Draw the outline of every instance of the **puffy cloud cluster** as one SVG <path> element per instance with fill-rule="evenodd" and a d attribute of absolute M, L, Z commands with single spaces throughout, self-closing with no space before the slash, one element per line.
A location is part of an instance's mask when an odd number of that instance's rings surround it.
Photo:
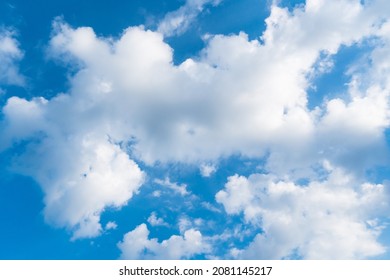
<path fill-rule="evenodd" d="M 52 127 L 50 123 L 42 122 L 46 129 L 36 133 L 38 137 L 26 146 L 26 153 L 15 159 L 17 163 L 17 170 L 23 174 L 31 176 L 40 184 L 45 195 L 44 199 L 45 207 L 44 212 L 45 218 L 50 224 L 61 227 L 65 227 L 73 232 L 73 239 L 98 236 L 102 231 L 100 221 L 100 214 L 107 208 L 117 209 L 127 204 L 128 200 L 137 192 L 144 179 L 144 174 L 137 165 L 117 144 L 113 143 L 106 137 L 93 133 L 82 135 L 76 133 L 62 134 L 61 128 Z M 5 107 L 7 109 L 10 103 Z"/>
<path fill-rule="evenodd" d="M 73 97 L 68 95 L 61 95 L 50 101 L 40 98 L 35 98 L 30 101 L 16 97 L 10 98 L 2 111 L 4 115 L 2 126 L 3 135 L 1 145 L 3 149 L 13 143 L 24 146 L 24 152 L 14 157 L 15 164 L 14 169 L 20 173 L 33 177 L 41 186 L 44 193 L 44 199 L 45 207 L 44 212 L 45 218 L 50 224 L 61 227 L 65 227 L 73 232 L 73 239 L 98 236 L 102 231 L 102 227 L 100 223 L 100 214 L 107 208 L 119 208 L 125 205 L 142 184 L 145 176 L 138 166 L 120 146 L 109 137 L 104 129 L 100 131 L 99 126 L 105 124 L 92 121 L 95 127 L 90 127 L 82 109 L 73 107 Z"/>
<path fill-rule="evenodd" d="M 18 62 L 22 59 L 23 53 L 19 47 L 18 41 L 14 37 L 14 33 L 8 29 L 2 30 L 0 28 L 0 84 L 18 85 L 20 86 L 24 85 L 25 81 L 23 76 L 19 72 L 18 66 Z"/>
<path fill-rule="evenodd" d="M 229 178 L 224 189 L 217 193 L 216 200 L 222 203 L 227 213 L 232 215 L 243 214 L 246 222 L 258 226 L 259 232 L 247 248 L 240 250 L 235 249 L 235 257 L 253 259 L 259 258 L 268 259 L 293 258 L 300 257 L 306 259 L 361 259 L 378 255 L 385 252 L 385 247 L 376 240 L 384 227 L 377 220 L 389 210 L 389 192 L 388 185 L 364 183 L 358 181 L 350 174 L 345 173 L 340 169 L 329 169 L 327 178 L 322 181 L 312 181 L 306 186 L 299 185 L 289 181 L 283 181 L 271 175 L 257 174 L 246 177 L 236 175 Z"/>
<path fill-rule="evenodd" d="M 266 167 L 276 178 L 266 177 L 267 184 L 257 178 L 232 177 L 226 187 L 217 197 L 229 214 L 244 213 L 248 222 L 260 224 L 268 235 L 261 235 L 242 253 L 242 257 L 260 257 L 254 253 L 259 246 L 264 257 L 287 257 L 296 247 L 305 258 L 336 257 L 349 258 L 370 256 L 382 252 L 383 248 L 376 240 L 377 228 L 372 229 L 364 222 L 376 216 L 368 210 L 383 188 L 376 184 L 340 183 L 319 180 L 314 169 L 325 159 L 350 171 L 351 176 L 386 160 L 384 131 L 389 125 L 389 66 L 382 57 L 389 57 L 389 15 L 383 12 L 387 4 L 383 1 L 369 1 L 365 4 L 356 0 L 322 1 L 309 0 L 292 11 L 273 5 L 266 21 L 266 30 L 260 39 L 250 40 L 246 34 L 208 36 L 205 47 L 196 58 L 189 58 L 179 65 L 173 63 L 173 50 L 164 40 L 164 36 L 180 34 L 207 3 L 216 5 L 219 1 L 191 0 L 182 8 L 166 16 L 156 32 L 140 27 L 128 27 L 118 39 L 98 37 L 90 27 L 73 28 L 59 19 L 55 20 L 49 47 L 50 56 L 76 71 L 70 78 L 68 91 L 48 100 L 37 97 L 30 100 L 12 97 L 3 108 L 1 150 L 16 144 L 25 146 L 22 153 L 14 159 L 17 170 L 36 179 L 45 193 L 45 218 L 52 224 L 71 229 L 74 238 L 93 237 L 101 233 L 100 214 L 108 207 L 120 208 L 128 202 L 144 181 L 144 174 L 134 160 L 151 165 L 157 162 L 180 162 L 200 165 L 202 176 L 210 176 L 217 166 L 203 164 L 236 154 L 254 158 L 266 158 Z M 346 92 L 338 98 L 324 100 L 323 105 L 311 110 L 307 106 L 307 91 L 311 83 L 310 77 L 330 67 L 329 60 L 343 46 L 351 46 L 372 39 L 376 40 L 368 56 L 366 69 L 350 67 L 351 82 Z M 183 236 L 174 236 L 161 243 L 149 238 L 145 224 L 126 235 L 120 246 L 124 258 L 187 258 L 204 251 L 199 232 L 190 230 Z M 183 195 L 189 194 L 185 185 L 173 183 L 168 180 L 156 182 Z M 340 243 L 345 240 L 344 255 L 337 255 L 330 247 Z M 293 184 L 295 178 L 309 178 L 314 180 L 306 187 Z M 282 230 L 300 230 L 299 224 L 306 230 L 290 238 Z M 266 240 L 279 249 L 274 252 L 261 240 Z M 313 211 L 304 215 L 305 203 Z M 353 228 L 356 240 L 347 238 Z M 324 211 L 333 207 L 335 212 L 326 215 Z M 323 217 L 329 224 L 329 228 L 320 223 Z M 201 245 L 191 248 L 190 241 Z M 323 249 L 314 252 L 315 244 Z M 16 43 L 9 43 L 11 51 Z M 165 253 L 164 248 L 175 248 Z M 348 223 L 348 229 L 340 227 Z"/>
<path fill-rule="evenodd" d="M 109 136 L 118 141 L 131 141 L 133 155 L 147 163 L 158 161 L 205 162 L 238 153 L 253 157 L 262 156 L 270 151 L 269 168 L 280 169 L 281 173 L 291 168 L 313 164 L 324 154 L 331 154 L 334 161 L 345 161 L 359 150 L 366 150 L 383 145 L 382 130 L 387 124 L 387 92 L 373 89 L 349 100 L 329 100 L 324 107 L 313 111 L 308 110 L 306 90 L 310 83 L 309 76 L 324 53 L 335 54 L 341 45 L 351 45 L 373 35 L 377 31 L 374 27 L 379 19 L 366 12 L 360 1 L 337 1 L 321 2 L 309 1 L 304 8 L 298 8 L 291 12 L 273 5 L 261 43 L 257 40 L 249 41 L 245 33 L 227 36 L 222 35 L 212 36 L 198 59 L 188 59 L 178 66 L 172 64 L 172 50 L 163 40 L 161 34 L 138 27 L 128 28 L 119 39 L 114 41 L 97 37 L 91 28 L 72 28 L 61 22 L 56 21 L 56 31 L 51 41 L 51 51 L 53 56 L 78 63 L 81 69 L 72 79 L 71 93 L 81 110 L 93 110 L 95 114 L 109 122 Z M 348 142 L 336 152 L 328 152 L 331 147 L 338 146 L 335 131 L 344 131 L 347 139 L 363 138 L 350 147 Z M 353 117 L 360 113 L 359 119 Z"/>
<path fill-rule="evenodd" d="M 209 245 L 203 240 L 202 235 L 199 231 L 192 229 L 186 230 L 183 234 L 183 236 L 175 235 L 172 236 L 168 239 L 161 242 L 154 238 L 149 240 L 149 230 L 145 224 L 141 224 L 132 231 L 128 232 L 124 237 L 123 241 L 117 244 L 121 252 L 121 258 L 126 259 L 187 259 L 199 254 L 203 254 L 209 252 Z"/>

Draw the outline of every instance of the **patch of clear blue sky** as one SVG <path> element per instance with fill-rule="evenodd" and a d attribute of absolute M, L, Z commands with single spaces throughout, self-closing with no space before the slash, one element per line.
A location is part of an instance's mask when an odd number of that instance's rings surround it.
<path fill-rule="evenodd" d="M 311 87 L 309 87 L 307 92 L 308 102 L 308 108 L 313 109 L 318 106 L 323 106 L 326 100 L 325 97 L 329 100 L 335 98 L 340 98 L 346 101 L 349 101 L 348 86 L 351 80 L 351 75 L 348 73 L 350 68 L 354 66 L 371 48 L 369 42 L 363 42 L 360 44 L 356 44 L 352 46 L 341 46 L 337 54 L 331 56 L 331 60 L 333 64 L 332 68 L 326 73 L 318 75 L 311 80 Z"/>

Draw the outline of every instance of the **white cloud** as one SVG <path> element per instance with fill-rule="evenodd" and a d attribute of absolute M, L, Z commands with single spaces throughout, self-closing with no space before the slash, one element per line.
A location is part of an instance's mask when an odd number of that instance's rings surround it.
<path fill-rule="evenodd" d="M 239 154 L 253 158 L 267 156 L 267 169 L 274 174 L 287 177 L 297 171 L 299 177 L 316 177 L 312 168 L 325 159 L 355 171 L 358 167 L 364 169 L 384 161 L 384 131 L 388 126 L 389 66 L 381 57 L 389 56 L 388 23 L 381 17 L 374 16 L 373 10 L 384 3 L 372 1 L 364 5 L 359 1 L 342 0 L 338 1 L 307 1 L 307 6 L 298 8 L 291 12 L 273 5 L 266 22 L 267 26 L 261 40 L 249 40 L 247 34 L 210 36 L 198 58 L 188 59 L 178 66 L 172 63 L 172 48 L 164 42 L 162 34 L 139 27 L 130 27 L 117 39 L 100 38 L 88 27 L 73 28 L 58 19 L 54 23 L 54 31 L 49 50 L 50 56 L 76 66 L 78 70 L 69 80 L 70 90 L 49 100 L 37 97 L 31 100 L 12 97 L 2 109 L 3 114 L 1 148 L 8 148 L 14 141 L 30 140 L 21 155 L 15 159 L 15 169 L 34 178 L 41 185 L 45 195 L 45 217 L 50 223 L 73 230 L 74 238 L 95 236 L 101 232 L 100 215 L 107 207 L 119 208 L 126 204 L 143 182 L 144 175 L 132 158 L 151 165 L 157 162 L 179 162 L 197 164 L 204 162 L 216 162 L 222 157 Z M 371 55 L 368 69 L 351 72 L 351 84 L 345 99 L 336 98 L 325 101 L 324 107 L 310 111 L 307 107 L 307 89 L 311 82 L 309 77 L 323 58 L 336 53 L 341 45 L 350 46 L 376 36 L 377 42 Z M 182 14 L 188 18 L 182 23 L 168 27 L 166 32 L 177 32 L 192 19 L 186 11 L 171 14 L 173 19 Z M 186 187 L 166 180 L 156 181 L 183 195 L 189 194 Z M 252 199 L 241 193 L 241 199 L 226 208 L 233 212 Z M 211 1 L 187 1 L 195 12 Z M 247 219 L 258 212 L 255 204 L 253 209 L 245 208 Z M 376 78 L 368 81 L 364 79 L 366 73 Z"/>
<path fill-rule="evenodd" d="M 201 164 L 200 167 L 200 172 L 203 177 L 209 177 L 214 173 L 215 173 L 217 169 L 215 165 L 213 164 Z"/>
<path fill-rule="evenodd" d="M 134 161 L 102 132 L 93 128 L 88 132 L 84 126 L 78 127 L 71 120 L 63 120 L 63 113 L 71 109 L 68 104 L 70 96 L 60 96 L 50 102 L 42 98 L 36 98 L 30 101 L 14 97 L 10 98 L 3 109 L 4 119 L 4 130 L 3 145 L 8 143 L 9 139 L 18 140 L 29 138 L 34 140 L 26 145 L 25 153 L 14 157 L 15 164 L 14 168 L 17 172 L 31 176 L 40 184 L 44 193 L 44 199 L 45 207 L 44 212 L 45 218 L 50 224 L 60 227 L 65 227 L 73 232 L 73 239 L 98 236 L 101 232 L 100 215 L 107 207 L 118 208 L 123 207 L 143 183 L 144 175 Z M 64 121 L 63 126 L 59 123 Z"/>
<path fill-rule="evenodd" d="M 165 178 L 164 180 L 159 179 L 155 179 L 154 181 L 155 183 L 165 187 L 181 195 L 181 196 L 185 196 L 190 194 L 187 190 L 187 185 L 185 184 L 179 184 L 172 182 L 171 182 L 169 178 Z"/>
<path fill-rule="evenodd" d="M 183 233 L 187 230 L 193 227 L 193 224 L 192 220 L 187 217 L 184 216 L 180 218 L 178 222 L 178 226 L 180 231 L 180 233 Z"/>
<path fill-rule="evenodd" d="M 156 213 L 154 212 L 153 211 L 147 220 L 148 222 L 151 226 L 170 226 L 161 218 L 157 217 Z"/>
<path fill-rule="evenodd" d="M 226 212 L 231 215 L 243 213 L 246 222 L 255 225 L 261 230 L 247 248 L 240 251 L 234 250 L 235 257 L 253 259 L 276 259 L 293 257 L 297 255 L 305 259 L 362 259 L 379 255 L 385 252 L 385 247 L 377 240 L 383 228 L 376 220 L 389 210 L 389 195 L 387 185 L 364 183 L 358 182 L 352 174 L 347 174 L 341 169 L 335 168 L 330 170 L 326 179 L 322 181 L 311 181 L 308 186 L 301 186 L 288 181 L 279 180 L 271 175 L 254 174 L 247 178 L 237 175 L 230 177 L 224 189 L 217 193 L 216 200 L 224 205 Z"/>
<path fill-rule="evenodd" d="M 90 106 L 96 113 L 107 116 L 111 124 L 110 136 L 119 141 L 135 139 L 132 150 L 139 159 L 151 164 L 157 161 L 205 162 L 238 153 L 253 157 L 263 156 L 270 150 L 269 169 L 280 169 L 280 173 L 314 164 L 328 155 L 327 150 L 334 142 L 335 131 L 344 129 L 343 122 L 330 122 L 337 99 L 330 100 L 324 109 L 308 111 L 306 90 L 310 83 L 307 76 L 323 58 L 322 53 L 334 54 L 341 45 L 352 45 L 378 32 L 372 25 L 378 21 L 357 1 L 327 1 L 319 3 L 320 9 L 310 2 L 306 8 L 298 8 L 291 13 L 274 5 L 267 21 L 267 28 L 262 37 L 263 44 L 257 40 L 249 41 L 245 34 L 226 36 L 221 35 L 211 36 L 199 59 L 189 59 L 177 66 L 172 65 L 172 50 L 164 41 L 160 34 L 134 27 L 127 29 L 119 40 L 111 41 L 97 37 L 90 28 L 73 29 L 57 21 L 57 33 L 51 40 L 52 54 L 78 61 L 83 68 L 72 79 L 72 92 L 81 106 Z M 361 117 L 358 119 L 368 130 L 355 145 L 343 147 L 348 153 L 336 153 L 332 159 L 340 163 L 350 156 L 383 144 L 381 132 L 388 122 L 383 112 L 388 109 L 387 103 L 382 103 L 380 112 L 376 112 L 376 119 L 371 122 Z M 358 110 L 370 110 L 387 97 L 383 90 L 374 94 L 363 92 L 362 100 L 342 101 L 347 109 L 343 119 L 352 119 Z M 345 131 L 350 139 L 356 139 L 362 127 L 359 123 Z M 117 108 L 108 117 L 107 106 Z M 150 108 L 147 112 L 142 108 Z"/>
<path fill-rule="evenodd" d="M 209 246 L 204 241 L 200 232 L 193 229 L 190 229 L 184 232 L 182 236 L 178 235 L 174 235 L 167 239 L 160 242 L 156 239 L 149 239 L 149 230 L 145 224 L 141 224 L 132 231 L 128 232 L 124 237 L 122 242 L 118 243 L 118 246 L 121 251 L 121 258 L 124 259 L 188 259 L 199 254 L 207 253 L 209 250 Z"/>
<path fill-rule="evenodd" d="M 135 162 L 129 159 L 128 155 L 121 150 L 117 145 L 112 144 L 106 139 L 102 139 L 92 136 L 80 138 L 73 134 L 69 139 L 55 139 L 49 138 L 36 145 L 30 147 L 29 153 L 19 158 L 19 171 L 27 175 L 33 176 L 42 187 L 44 194 L 45 209 L 44 210 L 45 218 L 50 224 L 61 227 L 65 227 L 73 231 L 73 239 L 89 237 L 94 237 L 100 234 L 102 230 L 100 223 L 100 214 L 107 208 L 118 209 L 125 205 L 138 190 L 143 181 L 144 175 Z M 37 158 L 41 159 L 38 163 Z"/>
<path fill-rule="evenodd" d="M 105 229 L 106 231 L 111 230 L 113 230 L 117 228 L 118 226 L 115 222 L 111 221 L 110 221 L 106 224 Z"/>
<path fill-rule="evenodd" d="M 158 32 L 162 34 L 166 37 L 180 35 L 186 31 L 190 26 L 196 18 L 204 9 L 204 7 L 208 5 L 216 6 L 223 0 L 187 0 L 185 4 L 178 9 L 174 11 L 167 13 L 163 19 L 159 23 L 158 28 Z"/>
<path fill-rule="evenodd" d="M 23 58 L 23 53 L 19 47 L 19 43 L 14 37 L 14 32 L 7 30 L 0 30 L 0 84 L 5 84 L 22 86 L 25 84 L 25 80 L 23 76 L 19 73 L 18 62 Z"/>
<path fill-rule="evenodd" d="M 16 97 L 10 97 L 5 105 L 2 109 L 2 113 L 6 118 L 2 121 L 6 124 L 3 127 L 2 139 L 0 141 L 0 151 L 9 146 L 10 146 L 13 141 L 18 141 L 27 138 L 43 129 L 45 125 L 45 108 L 48 101 L 42 97 L 35 98 L 30 101 Z"/>

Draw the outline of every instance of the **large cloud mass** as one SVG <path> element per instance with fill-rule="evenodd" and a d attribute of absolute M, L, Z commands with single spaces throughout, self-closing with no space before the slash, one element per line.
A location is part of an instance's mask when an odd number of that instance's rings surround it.
<path fill-rule="evenodd" d="M 310 84 L 309 77 L 323 58 L 337 52 L 340 46 L 356 43 L 377 33 L 376 23 L 381 21 L 364 10 L 363 6 L 357 1 L 330 1 L 321 5 L 308 2 L 305 8 L 298 8 L 291 14 L 287 10 L 274 6 L 267 21 L 267 28 L 262 37 L 263 43 L 257 40 L 249 41 L 245 34 L 227 36 L 217 35 L 210 38 L 206 47 L 197 59 L 188 59 L 179 65 L 172 65 L 172 50 L 160 34 L 138 27 L 129 27 L 117 41 L 97 37 L 91 28 L 72 28 L 61 22 L 55 22 L 55 34 L 51 41 L 51 54 L 68 62 L 78 63 L 80 69 L 72 79 L 71 97 L 76 110 L 88 112 L 83 125 L 94 121 L 116 141 L 132 141 L 132 151 L 137 158 L 149 163 L 157 161 L 179 161 L 194 162 L 211 160 L 237 153 L 253 156 L 260 156 L 271 150 L 270 164 L 274 164 L 273 157 L 294 157 L 294 153 L 303 159 L 313 153 L 313 149 L 320 150 L 337 161 L 345 161 L 351 152 L 381 145 L 381 131 L 387 124 L 387 92 L 374 85 L 359 93 L 360 87 L 350 89 L 351 98 L 327 100 L 324 108 L 312 111 L 308 110 L 306 90 Z M 350 151 L 328 153 L 327 149 L 339 144 L 335 131 L 345 131 L 346 140 L 362 136 L 360 141 L 351 146 L 347 140 L 345 144 Z M 301 159 L 288 159 L 299 166 Z M 317 28 L 312 30 L 313 21 L 318 21 Z M 359 76 L 353 76 L 355 83 L 359 83 Z M 306 160 L 317 161 L 318 157 Z M 285 150 L 295 151 L 292 155 Z"/>
<path fill-rule="evenodd" d="M 368 224 L 378 214 L 371 209 L 380 199 L 385 186 L 359 181 L 364 171 L 387 161 L 384 131 L 389 125 L 389 65 L 390 53 L 389 24 L 385 1 L 370 1 L 366 4 L 353 0 L 331 1 L 309 1 L 291 11 L 272 4 L 263 37 L 251 41 L 246 34 L 208 36 L 205 47 L 196 58 L 189 58 L 179 65 L 173 63 L 173 50 L 164 40 L 163 34 L 180 33 L 180 28 L 172 25 L 171 19 L 187 15 L 186 8 L 168 16 L 158 31 L 146 30 L 142 27 L 128 27 L 118 39 L 98 37 L 90 27 L 73 28 L 61 20 L 55 20 L 48 55 L 77 71 L 70 77 L 70 90 L 49 100 L 37 97 L 30 100 L 12 97 L 3 108 L 2 139 L 0 146 L 4 149 L 14 144 L 25 145 L 25 152 L 15 158 L 18 171 L 31 176 L 40 183 L 45 194 L 45 217 L 51 223 L 72 230 L 74 238 L 97 236 L 101 231 L 100 214 L 108 207 L 119 208 L 127 203 L 144 181 L 144 174 L 134 161 L 141 161 L 149 165 L 159 162 L 178 162 L 212 166 L 220 158 L 238 154 L 253 158 L 265 158 L 268 175 L 266 183 L 259 183 L 258 177 L 231 177 L 225 189 L 216 196 L 229 214 L 244 213 L 246 221 L 260 224 L 266 234 L 259 234 L 249 247 L 240 252 L 242 257 L 287 257 L 295 248 L 305 258 L 362 258 L 382 253 L 384 249 L 376 240 L 381 228 L 370 228 Z M 373 40 L 364 62 L 368 67 L 352 65 L 349 71 L 350 82 L 346 90 L 334 98 L 327 98 L 315 108 L 309 108 L 307 92 L 314 77 L 331 70 L 331 60 L 341 47 L 349 48 Z M 148 239 L 148 230 L 144 224 L 127 234 L 122 244 L 123 257 L 140 257 L 144 248 L 152 251 L 152 255 L 175 258 L 188 257 L 199 251 L 187 250 L 186 244 L 193 239 L 199 240 L 199 232 L 191 231 L 183 237 L 174 237 L 183 245 L 177 254 L 169 256 L 161 254 L 162 247 L 171 245 L 171 239 L 162 243 Z M 356 182 L 337 183 L 319 179 L 321 166 L 325 160 L 356 178 Z M 143 245 L 132 254 L 126 251 L 128 241 L 141 239 Z M 306 187 L 293 183 L 300 178 L 314 180 Z M 294 237 L 288 238 L 283 234 L 283 230 L 298 231 Z M 193 1 L 198 10 L 211 1 Z M 343 255 L 332 251 L 333 246 L 344 246 Z M 321 224 L 320 219 L 325 219 L 329 224 Z M 340 226 L 348 224 L 348 232 Z"/>

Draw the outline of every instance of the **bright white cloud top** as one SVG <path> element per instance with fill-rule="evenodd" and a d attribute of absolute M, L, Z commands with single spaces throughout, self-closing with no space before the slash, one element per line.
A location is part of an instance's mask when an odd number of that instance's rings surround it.
<path fill-rule="evenodd" d="M 163 38 L 182 34 L 207 5 L 218 5 L 220 1 L 186 1 L 180 9 L 167 14 L 154 31 L 141 26 L 128 27 L 118 38 L 99 37 L 91 27 L 72 27 L 59 18 L 53 21 L 53 34 L 48 45 L 48 56 L 76 71 L 69 77 L 70 89 L 50 99 L 10 97 L 3 108 L 1 149 L 5 150 L 22 141 L 30 141 L 24 152 L 15 157 L 15 170 L 36 179 L 44 192 L 45 218 L 49 224 L 71 230 L 73 239 L 96 237 L 102 233 L 101 216 L 108 208 L 121 209 L 141 190 L 148 176 L 139 163 L 148 166 L 177 163 L 198 166 L 203 177 L 210 178 L 217 171 L 218 161 L 236 155 L 265 160 L 264 173 L 254 170 L 251 176 L 230 175 L 215 196 L 215 202 L 223 207 L 225 212 L 219 215 L 243 216 L 243 223 L 252 229 L 253 239 L 248 245 L 240 248 L 232 247 L 222 256 L 216 256 L 218 234 L 205 236 L 201 231 L 207 226 L 202 223 L 160 242 L 150 237 L 146 224 L 141 224 L 126 234 L 118 244 L 122 258 L 190 258 L 200 254 L 210 257 L 253 258 L 356 259 L 374 257 L 387 251 L 378 239 L 385 226 L 382 220 L 388 218 L 389 206 L 388 182 L 375 183 L 365 176 L 365 171 L 389 162 L 385 133 L 389 125 L 390 65 L 390 12 L 386 1 L 367 1 L 347 0 L 331 1 L 309 0 L 291 10 L 272 4 L 262 37 L 251 41 L 244 32 L 228 35 L 207 35 L 205 45 L 196 57 L 189 58 L 177 65 L 173 63 L 173 49 Z M 308 94 L 315 78 L 332 70 L 332 59 L 342 49 L 366 44 L 365 55 L 348 70 L 349 82 L 344 92 L 335 97 L 328 95 L 319 106 L 309 107 Z M 0 82 L 22 85 L 24 80 L 18 72 L 17 62 L 23 57 L 16 40 L 7 32 L 0 36 L 0 73 Z M 186 184 L 158 178 L 153 182 L 187 196 Z M 168 226 L 154 211 L 148 219 L 151 226 Z M 105 228 L 116 229 L 114 222 Z M 303 178 L 308 184 L 299 183 Z"/>
<path fill-rule="evenodd" d="M 190 229 L 184 232 L 183 236 L 179 236 L 175 235 L 170 237 L 170 238 L 159 243 L 157 239 L 148 239 L 149 231 L 145 224 L 141 224 L 135 229 L 124 236 L 123 242 L 117 243 L 122 252 L 121 258 L 126 259 L 187 259 L 195 255 L 209 251 L 209 247 L 204 241 L 200 232 L 193 229 Z"/>

